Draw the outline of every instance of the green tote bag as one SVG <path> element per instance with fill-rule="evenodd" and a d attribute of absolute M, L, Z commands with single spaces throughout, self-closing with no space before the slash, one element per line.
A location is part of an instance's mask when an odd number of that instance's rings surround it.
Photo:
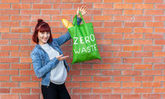
<path fill-rule="evenodd" d="M 101 59 L 98 48 L 96 43 L 96 39 L 94 34 L 93 25 L 92 23 L 85 23 L 85 21 L 82 16 L 81 12 L 79 12 L 82 20 L 83 24 L 78 25 L 77 22 L 77 16 L 75 16 L 73 20 L 73 25 L 75 26 L 68 28 L 69 34 L 70 32 L 71 37 L 73 40 L 73 55 L 72 64 L 80 62 L 82 62 L 95 59 Z"/>

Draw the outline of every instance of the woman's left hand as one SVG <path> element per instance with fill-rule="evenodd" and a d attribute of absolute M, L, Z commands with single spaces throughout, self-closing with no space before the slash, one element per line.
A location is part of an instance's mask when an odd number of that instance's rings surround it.
<path fill-rule="evenodd" d="M 86 14 L 87 12 L 87 7 L 84 5 L 83 5 L 79 8 L 78 6 L 77 12 L 77 16 L 80 17 L 79 10 L 81 12 L 82 16 Z"/>

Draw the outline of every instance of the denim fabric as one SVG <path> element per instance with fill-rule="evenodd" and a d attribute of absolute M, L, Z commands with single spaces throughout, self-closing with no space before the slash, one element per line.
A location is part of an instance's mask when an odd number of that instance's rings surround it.
<path fill-rule="evenodd" d="M 32 52 L 31 51 L 31 55 L 33 67 L 35 74 L 38 78 L 42 78 L 41 84 L 47 86 L 49 86 L 50 82 L 50 71 L 54 68 L 56 67 L 59 62 L 59 61 L 56 57 L 51 60 L 50 59 L 48 55 L 42 48 L 38 43 L 34 48 Z M 58 38 L 54 38 L 52 42 L 47 44 L 51 45 L 50 46 L 56 50 L 61 54 L 63 54 L 62 50 L 61 50 L 60 46 L 66 42 L 66 41 L 70 40 L 71 37 L 68 31 L 67 33 L 63 35 Z M 69 67 L 66 61 L 67 60 L 64 60 L 64 64 L 67 70 L 68 71 L 69 71 Z M 80 24 L 81 20 L 81 19 L 77 17 L 77 23 Z"/>

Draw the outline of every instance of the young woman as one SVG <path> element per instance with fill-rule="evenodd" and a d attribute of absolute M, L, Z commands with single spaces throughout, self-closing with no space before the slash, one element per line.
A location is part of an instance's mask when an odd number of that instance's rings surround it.
<path fill-rule="evenodd" d="M 45 99 L 70 99 L 70 96 L 65 86 L 65 81 L 67 77 L 67 71 L 69 71 L 69 67 L 65 59 L 69 57 L 70 56 L 63 56 L 63 53 L 60 47 L 63 44 L 71 38 L 69 32 L 63 35 L 58 38 L 53 39 L 52 37 L 51 30 L 48 23 L 47 23 L 41 19 L 38 19 L 38 22 L 36 26 L 33 34 L 32 39 L 36 44 L 36 45 L 31 54 L 32 61 L 34 70 L 36 75 L 38 78 L 42 78 L 41 87 L 42 94 L 44 98 Z M 87 11 L 85 6 L 81 6 L 81 8 L 77 10 L 77 23 L 80 24 L 81 20 L 80 18 L 79 11 L 83 14 L 81 15 L 85 15 Z"/>

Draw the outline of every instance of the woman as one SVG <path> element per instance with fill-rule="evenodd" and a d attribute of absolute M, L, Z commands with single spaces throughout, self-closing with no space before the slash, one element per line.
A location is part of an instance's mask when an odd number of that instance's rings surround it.
<path fill-rule="evenodd" d="M 70 96 L 65 86 L 65 81 L 67 77 L 67 71 L 69 71 L 69 67 L 65 59 L 69 57 L 70 56 L 63 56 L 63 53 L 60 47 L 63 44 L 71 38 L 69 32 L 63 35 L 58 38 L 52 39 L 51 29 L 50 28 L 48 24 L 41 19 L 38 19 L 38 22 L 36 26 L 33 34 L 32 39 L 36 44 L 36 45 L 31 54 L 32 61 L 34 70 L 36 75 L 38 78 L 42 78 L 41 86 L 42 94 L 44 98 L 45 99 L 70 99 Z M 87 11 L 85 6 L 81 6 L 81 8 L 77 10 L 77 23 L 80 24 L 81 20 L 80 18 L 79 11 L 83 14 L 81 15 L 85 15 Z"/>

